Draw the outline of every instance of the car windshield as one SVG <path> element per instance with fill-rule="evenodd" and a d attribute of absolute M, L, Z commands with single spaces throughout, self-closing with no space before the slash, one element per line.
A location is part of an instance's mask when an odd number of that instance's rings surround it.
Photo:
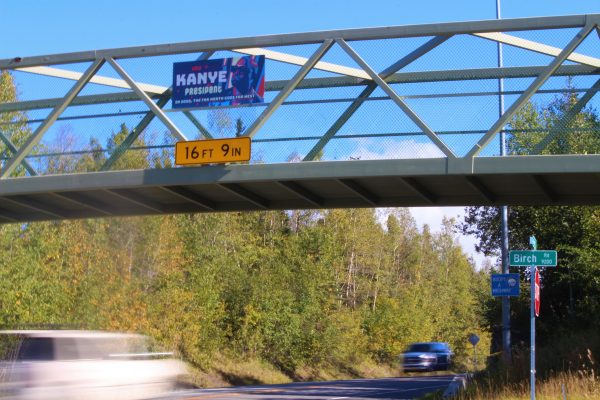
<path fill-rule="evenodd" d="M 417 343 L 409 346 L 407 352 L 435 352 L 433 353 L 447 352 L 448 350 L 445 344 L 441 343 Z"/>

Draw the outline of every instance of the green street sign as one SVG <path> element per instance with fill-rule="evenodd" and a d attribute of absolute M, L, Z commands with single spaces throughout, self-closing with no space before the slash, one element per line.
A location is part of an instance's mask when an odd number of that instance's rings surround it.
<path fill-rule="evenodd" d="M 552 267 L 557 266 L 557 251 L 553 250 L 511 250 L 509 253 L 509 264 L 512 266 L 529 266 Z"/>

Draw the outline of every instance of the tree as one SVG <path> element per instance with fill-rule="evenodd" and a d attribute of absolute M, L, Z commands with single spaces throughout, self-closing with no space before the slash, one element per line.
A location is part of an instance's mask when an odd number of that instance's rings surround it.
<path fill-rule="evenodd" d="M 541 338 L 574 330 L 600 326 L 600 318 L 586 316 L 583 307 L 590 309 L 598 307 L 597 286 L 593 283 L 600 270 L 598 255 L 597 222 L 600 209 L 596 207 L 549 206 L 545 207 L 513 207 L 509 208 L 510 249 L 527 249 L 529 236 L 536 235 L 539 248 L 557 249 L 560 267 L 544 269 L 542 273 L 542 290 L 544 298 L 541 313 L 544 317 L 538 323 Z M 508 143 L 511 154 L 529 154 L 550 134 L 552 138 L 542 150 L 542 154 L 575 154 L 600 153 L 600 121 L 595 110 L 589 106 L 577 114 L 571 111 L 579 99 L 569 88 L 545 107 L 537 107 L 529 102 L 510 122 L 511 134 Z M 471 207 L 466 209 L 466 216 L 459 229 L 465 234 L 475 235 L 479 242 L 476 249 L 487 255 L 498 255 L 500 247 L 500 218 L 498 209 L 490 207 Z M 523 332 L 527 331 L 528 318 L 527 289 L 521 305 L 517 303 L 513 309 L 513 327 Z M 498 319 L 497 307 L 487 307 L 495 315 L 488 315 L 488 324 L 493 325 Z"/>
<path fill-rule="evenodd" d="M 141 135 L 132 143 L 132 147 L 137 147 L 140 149 L 130 150 L 124 154 L 114 163 L 112 168 L 116 170 L 137 169 L 147 169 L 150 163 L 148 150 L 144 149 L 145 143 Z M 108 140 L 107 147 L 107 151 L 111 154 L 118 149 L 120 144 L 125 140 L 130 133 L 130 131 L 124 123 L 121 123 L 119 131 L 113 132 Z"/>
<path fill-rule="evenodd" d="M 28 119 L 27 115 L 23 111 L 0 112 L 0 133 L 4 138 L 0 143 L 0 157 L 9 159 L 15 154 L 3 141 L 7 140 L 18 150 L 24 144 L 31 132 L 27 123 Z M 0 103 L 9 103 L 18 101 L 17 92 L 13 77 L 8 71 L 0 71 Z M 15 170 L 12 175 L 16 176 L 25 175 L 26 172 L 23 166 L 19 165 Z"/>

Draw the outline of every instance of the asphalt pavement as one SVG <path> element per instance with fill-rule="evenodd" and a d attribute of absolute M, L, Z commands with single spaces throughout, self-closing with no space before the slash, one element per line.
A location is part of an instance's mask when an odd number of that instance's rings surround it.
<path fill-rule="evenodd" d="M 276 399 L 299 400 L 335 400 L 350 399 L 354 400 L 393 399 L 416 399 L 428 393 L 446 389 L 456 375 L 452 375 L 423 376 L 374 379 L 364 379 L 335 381 L 295 383 L 279 385 L 249 386 L 193 390 L 179 393 L 177 398 L 183 400 L 201 400 L 206 399 L 217 400 L 242 399 L 263 400 Z"/>

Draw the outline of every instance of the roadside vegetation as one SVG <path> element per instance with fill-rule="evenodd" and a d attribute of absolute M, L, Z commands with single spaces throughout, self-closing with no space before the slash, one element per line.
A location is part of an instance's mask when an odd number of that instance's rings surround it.
<path fill-rule="evenodd" d="M 460 361 L 468 354 L 466 338 L 474 332 L 489 342 L 479 305 L 488 292 L 487 275 L 477 271 L 458 243 L 450 220 L 441 232 L 419 231 L 407 209 L 348 209 L 221 213 L 97 219 L 0 225 L 0 325 L 5 328 L 64 327 L 142 332 L 150 335 L 166 348 L 174 350 L 193 367 L 193 383 L 205 386 L 219 386 L 231 383 L 274 383 L 295 380 L 387 376 L 399 374 L 398 355 L 412 341 L 440 340 L 450 342 Z M 99 169 L 107 157 L 101 150 L 92 152 L 54 159 L 43 166 L 47 172 L 73 172 Z M 169 156 L 142 150 L 123 154 L 114 169 L 160 168 L 169 165 Z M 29 134 L 21 121 L 28 119 L 24 113 L 3 113 L 3 122 L 15 122 L 6 134 L 18 148 Z M 131 131 L 126 125 L 117 126 L 104 147 L 114 152 Z M 10 74 L 2 73 L 4 102 L 17 98 Z M 89 150 L 100 150 L 101 144 L 92 140 Z M 145 146 L 141 135 L 133 146 Z M 25 174 L 22 165 L 14 173 Z"/>
<path fill-rule="evenodd" d="M 538 398 L 600 399 L 600 384 L 597 358 L 600 353 L 600 240 L 600 207 L 588 207 L 528 207 L 516 206 L 509 208 L 510 249 L 527 249 L 529 236 L 536 235 L 539 249 L 558 249 L 558 268 L 541 268 L 541 305 L 540 316 L 536 321 L 536 361 Z M 569 84 L 564 93 L 546 105 L 530 103 L 520 111 L 510 124 L 511 134 L 508 141 L 510 154 L 528 154 L 537 149 L 542 154 L 600 154 L 600 121 L 597 110 L 588 106 L 576 113 L 579 97 Z M 487 371 L 478 374 L 464 397 L 470 399 L 529 399 L 529 310 L 530 288 L 526 271 L 511 267 L 511 272 L 522 272 L 521 297 L 511 299 L 511 314 L 513 350 L 513 362 L 506 365 L 494 358 Z M 489 255 L 500 253 L 500 218 L 498 209 L 489 207 L 469 207 L 461 230 L 478 238 L 480 250 Z M 492 354 L 500 350 L 500 301 L 490 298 L 486 303 L 485 319 L 494 335 Z M 546 144 L 543 139 L 549 134 L 554 138 Z"/>
<path fill-rule="evenodd" d="M 493 266 L 477 270 L 457 242 L 457 232 L 475 235 L 484 254 L 498 255 L 500 242 L 499 215 L 497 208 L 471 207 L 463 222 L 445 221 L 442 232 L 419 230 L 407 209 L 306 210 L 132 217 L 0 225 L 0 325 L 6 329 L 62 327 L 142 332 L 152 336 L 162 347 L 173 350 L 192 366 L 191 380 L 194 384 L 209 387 L 237 384 L 276 383 L 301 380 L 394 376 L 399 374 L 398 356 L 409 343 L 417 341 L 446 341 L 456 353 L 456 372 L 475 371 L 475 377 L 463 399 L 523 399 L 529 397 L 529 285 L 523 276 L 521 297 L 511 300 L 513 360 L 508 366 L 499 361 L 500 301 L 490 296 L 489 281 Z M 600 207 L 510 207 L 510 249 L 527 249 L 529 235 L 535 234 L 540 249 L 558 249 L 559 267 L 542 270 L 542 305 L 538 325 L 538 398 L 599 398 L 597 356 L 600 352 Z M 568 114 L 579 97 L 570 91 L 546 105 L 529 104 L 511 121 L 510 153 L 526 154 L 559 126 L 571 128 L 570 134 L 558 135 L 540 151 L 544 154 L 600 154 L 600 125 L 596 111 L 588 107 L 572 116 Z M 116 127 L 107 143 L 89 142 L 90 152 L 53 160 L 42 166 L 48 171 L 74 172 L 96 170 L 107 160 L 103 147 L 113 152 L 131 131 L 125 124 Z M 123 154 L 114 169 L 169 167 L 169 155 L 141 150 Z M 24 113 L 0 113 L 4 134 L 19 148 L 29 134 Z M 15 101 L 16 95 L 10 74 L 0 72 L 0 102 Z M 473 333 L 480 337 L 476 364 L 474 350 L 466 339 Z M 144 147 L 142 135 L 133 145 Z M 10 156 L 10 150 L 2 147 L 2 157 Z M 26 174 L 21 165 L 14 174 Z"/>
<path fill-rule="evenodd" d="M 0 323 L 7 328 L 55 326 L 145 332 L 179 354 L 195 368 L 196 384 L 279 382 L 291 379 L 398 375 L 398 356 L 410 342 L 424 340 L 448 340 L 460 358 L 468 355 L 465 338 L 473 331 L 483 337 L 478 303 L 487 291 L 486 275 L 475 271 L 454 238 L 450 222 L 441 233 L 418 232 L 407 210 L 390 209 L 383 226 L 372 209 L 351 210 L 206 214 L 156 217 L 141 217 L 1 225 L 0 230 L 0 290 L 1 294 Z"/>

